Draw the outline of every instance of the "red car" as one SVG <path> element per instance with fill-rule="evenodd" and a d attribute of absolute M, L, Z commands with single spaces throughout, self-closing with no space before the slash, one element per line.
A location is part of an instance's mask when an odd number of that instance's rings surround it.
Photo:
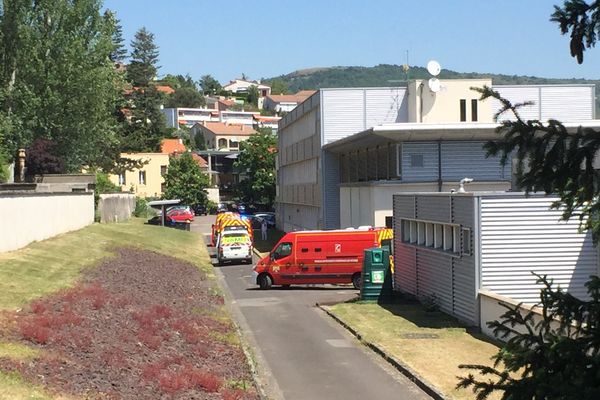
<path fill-rule="evenodd" d="M 168 219 L 169 219 L 176 222 L 190 222 L 194 220 L 194 213 L 189 211 L 189 209 L 180 208 L 177 208 L 167 211 L 167 215 Z"/>

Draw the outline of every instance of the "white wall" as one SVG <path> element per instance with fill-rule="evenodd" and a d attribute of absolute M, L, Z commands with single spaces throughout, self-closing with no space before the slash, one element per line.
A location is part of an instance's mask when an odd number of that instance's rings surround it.
<path fill-rule="evenodd" d="M 80 229 L 94 222 L 94 194 L 90 193 L 62 193 L 0 194 L 0 252 L 15 250 L 26 246 L 31 242 L 44 240 L 63 233 Z"/>
<path fill-rule="evenodd" d="M 395 183 L 368 184 L 362 185 L 350 185 L 340 187 L 340 227 L 345 227 L 366 225 L 377 226 L 385 226 L 385 217 L 393 215 L 393 194 L 401 192 L 438 192 L 438 183 Z M 510 189 L 510 182 L 473 182 L 467 185 L 467 191 L 505 191 Z M 441 191 L 448 192 L 452 189 L 458 189 L 458 183 L 444 183 Z"/>

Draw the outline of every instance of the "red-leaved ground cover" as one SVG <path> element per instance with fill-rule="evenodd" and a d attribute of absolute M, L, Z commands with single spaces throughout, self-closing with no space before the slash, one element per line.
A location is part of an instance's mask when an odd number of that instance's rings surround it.
<path fill-rule="evenodd" d="M 259 399 L 244 354 L 238 344 L 222 339 L 231 336 L 234 326 L 214 316 L 221 311 L 223 299 L 210 290 L 214 282 L 205 280 L 201 272 L 193 265 L 148 251 L 126 248 L 118 250 L 118 256 L 93 269 L 87 270 L 78 286 L 32 302 L 25 310 L 3 317 L 9 329 L 2 330 L 3 340 L 23 342 L 42 349 L 41 356 L 33 360 L 20 362 L 0 358 L 0 369 L 17 371 L 28 381 L 43 386 L 51 393 L 60 393 L 95 399 Z"/>

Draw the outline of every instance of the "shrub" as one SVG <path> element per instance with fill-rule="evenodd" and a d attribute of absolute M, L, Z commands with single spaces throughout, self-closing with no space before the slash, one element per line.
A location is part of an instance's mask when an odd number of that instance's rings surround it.
<path fill-rule="evenodd" d="M 243 390 L 239 389 L 232 389 L 228 388 L 221 391 L 221 395 L 223 400 L 239 400 L 243 398 L 244 392 Z"/>
<path fill-rule="evenodd" d="M 34 343 L 45 344 L 49 341 L 51 336 L 51 332 L 49 328 L 32 322 L 26 322 L 20 326 L 21 336 L 22 334 L 23 338 Z"/>
<path fill-rule="evenodd" d="M 136 203 L 134 212 L 134 216 L 139 217 L 147 218 L 153 215 L 154 214 L 150 209 L 150 208 L 146 199 L 140 197 L 136 197 Z"/>
<path fill-rule="evenodd" d="M 192 387 L 201 388 L 207 392 L 217 392 L 223 384 L 223 380 L 217 376 L 205 370 L 193 369 L 187 371 L 188 381 Z"/>

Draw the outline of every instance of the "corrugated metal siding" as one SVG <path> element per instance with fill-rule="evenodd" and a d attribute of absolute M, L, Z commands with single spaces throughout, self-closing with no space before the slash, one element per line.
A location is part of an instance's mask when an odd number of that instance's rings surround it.
<path fill-rule="evenodd" d="M 598 273 L 598 255 L 593 245 L 590 233 L 578 233 L 578 222 L 573 219 L 568 222 L 559 221 L 562 212 L 548 209 L 554 198 L 520 198 L 484 197 L 481 201 L 481 252 L 482 286 L 500 294 L 528 303 L 535 303 L 539 301 L 539 286 L 535 285 L 536 278 L 530 273 L 546 274 L 558 285 L 580 298 L 587 297 L 584 285 L 590 275 Z"/>
<path fill-rule="evenodd" d="M 417 204 L 416 211 L 416 219 L 435 221 L 438 222 L 451 222 L 451 209 L 450 200 L 448 197 L 432 196 L 419 196 L 415 199 Z"/>
<path fill-rule="evenodd" d="M 539 87 L 521 86 L 522 87 L 500 86 L 494 86 L 493 89 L 497 91 L 502 97 L 507 99 L 514 104 L 529 101 L 533 102 L 533 105 L 522 107 L 519 111 L 521 118 L 525 120 L 540 119 L 540 96 Z M 490 99 L 492 112 L 495 113 L 501 109 L 501 104 L 497 99 Z M 506 120 L 513 120 L 515 119 L 513 115 L 509 113 L 505 113 L 499 116 L 499 121 Z"/>
<path fill-rule="evenodd" d="M 322 90 L 323 100 L 322 107 L 323 131 L 323 145 L 353 134 L 365 130 L 364 93 L 362 89 L 354 90 Z"/>
<path fill-rule="evenodd" d="M 438 178 L 438 147 L 437 143 L 404 142 L 401 147 L 402 155 L 401 159 L 402 167 L 402 180 L 405 182 L 419 182 L 436 181 Z M 423 167 L 411 167 L 411 155 L 423 155 Z"/>
<path fill-rule="evenodd" d="M 329 152 L 324 151 L 322 156 L 323 166 L 323 203 L 322 207 L 323 211 L 324 224 L 323 228 L 328 229 L 335 229 L 340 228 L 340 197 L 339 188 L 340 176 L 339 159 L 337 154 L 333 154 Z"/>
<path fill-rule="evenodd" d="M 407 196 L 393 195 L 394 232 L 394 290 L 401 291 L 415 295 L 417 294 L 416 290 L 417 286 L 416 281 L 416 253 L 414 248 L 402 244 L 401 237 L 401 218 L 414 218 L 415 214 L 414 204 L 416 199 L 412 196 Z"/>
<path fill-rule="evenodd" d="M 484 142 L 442 142 L 441 148 L 442 172 L 442 178 L 445 182 L 449 180 L 458 181 L 465 177 L 475 178 L 478 181 L 488 181 L 511 180 L 511 163 L 507 163 L 504 167 L 500 164 L 500 157 L 490 157 L 486 158 L 486 152 L 483 148 Z"/>
<path fill-rule="evenodd" d="M 478 273 L 475 256 L 462 255 L 462 257 L 453 259 L 453 313 L 461 319 L 477 325 L 479 318 L 478 314 L 477 291 L 477 275 Z M 475 241 L 475 200 L 471 197 L 451 197 L 452 201 L 452 222 L 459 224 L 463 227 L 471 229 L 471 242 L 473 247 Z"/>
<path fill-rule="evenodd" d="M 592 87 L 585 86 L 583 87 L 568 87 L 559 86 L 555 87 L 541 87 L 542 109 L 541 120 L 546 121 L 549 119 L 556 119 L 560 121 L 581 120 L 587 120 L 592 119 L 594 110 L 593 91 Z"/>
<path fill-rule="evenodd" d="M 451 314 L 453 313 L 452 276 L 452 257 L 444 254 L 432 251 L 417 249 L 417 269 L 418 273 L 417 290 L 419 296 L 431 295 L 435 295 L 441 310 Z"/>
<path fill-rule="evenodd" d="M 399 239 L 395 237 L 394 242 L 394 290 L 414 295 L 418 295 L 417 290 L 416 250 L 415 248 L 403 245 Z"/>
<path fill-rule="evenodd" d="M 366 127 L 373 127 L 385 123 L 408 122 L 408 104 L 406 100 L 406 88 L 402 87 L 399 88 L 365 89 Z"/>
<path fill-rule="evenodd" d="M 400 223 L 400 218 L 415 218 L 415 196 L 393 195 L 393 209 L 395 225 L 397 225 L 396 229 L 400 230 L 399 221 Z M 399 237 L 398 235 L 394 237 Z"/>

